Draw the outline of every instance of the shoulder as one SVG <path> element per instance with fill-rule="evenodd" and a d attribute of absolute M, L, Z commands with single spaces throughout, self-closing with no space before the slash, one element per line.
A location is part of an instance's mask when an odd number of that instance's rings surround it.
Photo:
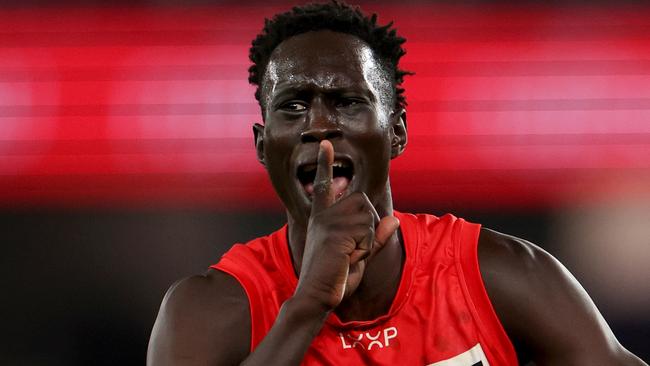
<path fill-rule="evenodd" d="M 579 283 L 563 265 L 549 253 L 534 244 L 519 238 L 483 228 L 479 237 L 478 252 L 480 272 L 490 299 L 498 316 L 522 358 L 531 358 L 539 364 L 609 364 L 613 365 L 636 364 L 635 358 L 620 345 L 607 324 L 586 292 Z"/>
<path fill-rule="evenodd" d="M 210 269 L 206 274 L 189 277 L 181 280 L 172 285 L 165 295 L 152 332 L 148 350 L 147 363 L 153 365 L 179 364 L 183 365 L 204 364 L 211 362 L 222 364 L 233 364 L 241 362 L 249 353 L 250 341 L 250 316 L 247 296 L 240 284 L 231 276 L 220 271 Z"/>
<path fill-rule="evenodd" d="M 510 276 L 504 276 L 504 274 L 513 275 L 515 273 L 520 281 L 516 283 L 528 282 L 528 276 L 532 276 L 532 280 L 537 279 L 533 276 L 539 275 L 540 270 L 545 271 L 549 270 L 553 272 L 563 269 L 557 260 L 548 253 L 534 244 L 523 239 L 501 233 L 485 228 L 481 228 L 479 239 L 478 248 L 479 262 L 482 275 L 485 281 L 495 282 L 502 280 L 510 281 L 514 279 Z"/>

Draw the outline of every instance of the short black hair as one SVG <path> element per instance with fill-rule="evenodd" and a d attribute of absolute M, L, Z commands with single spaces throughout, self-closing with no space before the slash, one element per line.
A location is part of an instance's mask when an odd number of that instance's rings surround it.
<path fill-rule="evenodd" d="M 249 69 L 249 83 L 257 86 L 255 97 L 262 108 L 261 95 L 261 84 L 273 50 L 281 43 L 290 37 L 311 31 L 326 30 L 354 35 L 367 43 L 373 51 L 379 62 L 392 77 L 395 90 L 394 99 L 394 107 L 398 111 L 407 105 L 402 84 L 404 76 L 413 74 L 398 68 L 399 59 L 405 54 L 402 44 L 407 40 L 398 35 L 391 22 L 383 26 L 377 25 L 377 14 L 373 14 L 369 17 L 362 13 L 359 7 L 353 7 L 341 1 L 335 0 L 327 3 L 315 3 L 294 7 L 288 12 L 276 14 L 272 19 L 265 19 L 265 24 L 263 30 L 253 41 L 249 53 L 249 59 L 254 63 Z"/>

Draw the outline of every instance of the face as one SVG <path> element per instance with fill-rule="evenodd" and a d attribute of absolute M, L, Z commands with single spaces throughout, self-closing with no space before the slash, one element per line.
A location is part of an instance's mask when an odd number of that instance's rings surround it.
<path fill-rule="evenodd" d="M 402 153 L 406 143 L 406 133 L 403 121 L 404 111 L 393 111 L 393 85 L 387 74 L 381 68 L 368 45 L 351 35 L 327 31 L 308 32 L 291 38 L 278 45 L 272 54 L 262 84 L 262 100 L 265 125 L 255 125 L 256 145 L 259 159 L 265 166 L 275 189 L 294 221 L 305 225 L 309 218 L 316 162 L 320 141 L 327 139 L 333 144 L 335 155 L 333 188 L 339 199 L 353 192 L 364 191 L 375 206 L 381 206 L 383 199 L 389 198 L 388 174 L 390 160 Z"/>

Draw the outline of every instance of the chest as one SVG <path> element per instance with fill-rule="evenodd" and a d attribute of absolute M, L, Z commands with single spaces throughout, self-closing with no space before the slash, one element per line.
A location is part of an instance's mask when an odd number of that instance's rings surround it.
<path fill-rule="evenodd" d="M 350 327 L 338 327 L 334 321 L 328 321 L 310 347 L 303 364 L 329 365 L 342 364 L 405 365 L 434 365 L 446 360 L 450 362 L 439 365 L 456 366 L 474 365 L 481 361 L 483 366 L 488 364 L 482 349 L 477 324 L 472 315 L 471 310 L 454 269 L 447 266 L 443 266 L 428 274 L 418 273 L 404 300 L 391 316 L 380 322 Z"/>

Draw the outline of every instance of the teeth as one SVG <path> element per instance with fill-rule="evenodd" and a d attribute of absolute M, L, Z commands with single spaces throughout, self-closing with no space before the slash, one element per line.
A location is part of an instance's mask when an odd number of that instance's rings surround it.
<path fill-rule="evenodd" d="M 338 160 L 333 162 L 332 166 L 335 168 L 344 168 L 349 166 L 348 162 Z M 303 166 L 301 169 L 305 172 L 309 172 L 313 171 L 317 169 L 317 165 L 315 164 L 310 164 Z"/>
<path fill-rule="evenodd" d="M 340 168 L 347 167 L 348 165 L 348 163 L 344 161 L 334 161 L 333 166 L 334 167 Z"/>

